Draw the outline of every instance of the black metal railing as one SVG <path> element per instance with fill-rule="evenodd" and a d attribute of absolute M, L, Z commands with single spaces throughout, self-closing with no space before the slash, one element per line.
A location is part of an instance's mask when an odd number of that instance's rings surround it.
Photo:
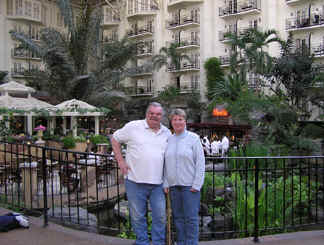
<path fill-rule="evenodd" d="M 324 225 L 324 156 L 281 156 L 277 157 L 207 157 L 205 182 L 201 192 L 200 227 L 200 240 L 210 240 L 254 236 L 254 241 L 258 241 L 261 235 L 283 232 Z M 0 203 L 15 209 L 35 212 L 44 215 L 44 226 L 50 218 L 63 223 L 74 224 L 78 227 L 93 229 L 102 233 L 126 236 L 131 233 L 124 184 L 114 158 L 110 155 L 68 151 L 34 145 L 6 143 L 1 142 L 0 147 Z"/>

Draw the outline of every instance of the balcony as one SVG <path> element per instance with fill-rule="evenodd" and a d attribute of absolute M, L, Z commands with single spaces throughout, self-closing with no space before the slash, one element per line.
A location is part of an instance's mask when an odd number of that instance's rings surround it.
<path fill-rule="evenodd" d="M 252 29 L 252 28 L 253 27 L 246 27 L 244 28 L 235 29 L 229 30 L 219 31 L 219 41 L 224 42 L 222 43 L 229 42 L 231 40 L 230 35 L 240 35 L 238 36 L 244 35 L 247 31 Z M 258 27 L 254 28 L 253 29 L 255 29 L 261 31 L 262 31 L 262 29 Z"/>
<path fill-rule="evenodd" d="M 198 81 L 193 82 L 187 81 L 182 82 L 181 80 L 180 85 L 178 88 L 181 95 L 182 94 L 186 94 L 199 91 L 200 90 L 199 83 Z"/>
<path fill-rule="evenodd" d="M 12 58 L 18 59 L 31 60 L 40 61 L 41 59 L 41 57 L 36 54 L 35 53 L 28 50 L 18 48 L 14 48 L 11 50 L 11 54 Z"/>
<path fill-rule="evenodd" d="M 298 4 L 302 2 L 307 2 L 304 0 L 286 0 L 286 4 L 289 5 L 294 5 Z"/>
<path fill-rule="evenodd" d="M 228 54 L 227 56 L 219 56 L 220 64 L 221 62 L 221 67 L 226 67 L 230 66 L 230 62 L 231 58 Z"/>
<path fill-rule="evenodd" d="M 142 17 L 156 15 L 158 8 L 156 5 L 150 5 L 152 6 L 146 5 L 141 5 L 140 7 L 136 7 L 131 9 L 128 9 L 127 18 L 131 18 Z"/>
<path fill-rule="evenodd" d="M 288 18 L 286 20 L 286 30 L 289 31 L 293 31 L 306 30 L 310 29 L 323 28 L 324 26 L 324 15 L 322 12 L 316 19 L 314 15 L 311 15 L 311 16 Z"/>
<path fill-rule="evenodd" d="M 172 8 L 182 8 L 190 5 L 204 2 L 204 0 L 169 0 L 167 5 L 169 9 Z"/>
<path fill-rule="evenodd" d="M 120 19 L 119 15 L 104 15 L 103 17 L 102 24 L 100 24 L 104 27 L 118 26 L 119 25 L 121 20 Z"/>
<path fill-rule="evenodd" d="M 199 18 L 196 17 L 196 18 L 188 16 L 184 16 L 179 18 L 170 20 L 166 22 L 167 29 L 172 30 L 182 29 L 199 27 L 200 25 Z"/>
<path fill-rule="evenodd" d="M 19 1 L 12 1 L 13 8 L 12 9 L 8 9 L 7 13 L 7 17 L 8 19 L 19 20 L 23 20 L 35 22 L 42 23 L 41 16 L 41 3 L 38 1 L 23 1 L 21 2 L 21 6 L 17 6 L 18 2 Z"/>
<path fill-rule="evenodd" d="M 34 72 L 38 71 L 38 69 L 29 69 L 21 68 L 17 69 L 13 68 L 11 70 L 11 76 L 14 78 L 21 78 L 32 77 L 31 73 Z"/>
<path fill-rule="evenodd" d="M 139 66 L 131 68 L 129 70 L 130 77 L 137 77 L 152 76 L 153 74 L 153 67 L 149 65 L 150 66 Z"/>
<path fill-rule="evenodd" d="M 136 56 L 139 58 L 144 57 L 149 57 L 153 55 L 153 42 L 145 43 L 145 42 L 143 43 L 139 43 L 137 48 L 137 52 Z"/>
<path fill-rule="evenodd" d="M 126 94 L 127 94 L 134 97 L 145 96 L 153 96 L 153 88 L 150 86 L 136 86 L 132 87 L 125 87 L 125 90 Z"/>
<path fill-rule="evenodd" d="M 219 8 L 219 16 L 223 18 L 234 16 L 243 15 L 253 14 L 257 14 L 261 13 L 261 1 L 259 0 L 253 0 L 245 1 L 247 0 L 241 1 L 235 1 L 235 0 L 231 2 L 233 4 L 227 4 L 226 6 L 222 7 Z"/>
<path fill-rule="evenodd" d="M 199 62 L 191 62 L 193 63 L 187 62 L 182 62 L 179 67 L 178 67 L 174 65 L 169 65 L 167 68 L 167 72 L 177 73 L 188 72 L 193 72 L 200 71 L 200 66 Z"/>
<path fill-rule="evenodd" d="M 108 36 L 104 36 L 101 41 L 104 43 L 111 43 L 117 41 L 118 41 L 118 35 L 106 35 Z"/>
<path fill-rule="evenodd" d="M 186 49 L 191 49 L 200 48 L 200 42 L 198 38 L 196 39 L 187 38 L 187 39 L 184 38 L 179 41 L 177 40 L 172 41 L 167 43 L 169 47 L 172 44 L 176 44 L 178 45 L 177 49 L 188 50 Z"/>
<path fill-rule="evenodd" d="M 313 47 L 312 46 L 312 51 L 311 51 L 315 58 L 317 58 L 324 57 L 324 43 L 321 43 L 312 45 Z"/>
<path fill-rule="evenodd" d="M 145 27 L 141 27 L 135 30 L 135 29 L 128 30 L 127 33 L 128 38 L 142 38 L 151 37 L 153 34 L 153 28 L 151 27 L 143 26 Z"/>

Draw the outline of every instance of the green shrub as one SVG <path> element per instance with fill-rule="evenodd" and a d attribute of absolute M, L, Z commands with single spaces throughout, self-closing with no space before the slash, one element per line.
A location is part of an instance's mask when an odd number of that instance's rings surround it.
<path fill-rule="evenodd" d="M 96 144 L 94 145 L 101 144 L 109 144 L 109 142 L 106 136 L 100 135 L 92 135 L 90 138 L 91 143 Z"/>
<path fill-rule="evenodd" d="M 75 137 L 69 136 L 65 136 L 67 137 L 64 137 L 62 141 L 63 143 L 63 148 L 66 149 L 70 149 L 75 147 L 76 146 L 76 142 L 74 138 Z"/>

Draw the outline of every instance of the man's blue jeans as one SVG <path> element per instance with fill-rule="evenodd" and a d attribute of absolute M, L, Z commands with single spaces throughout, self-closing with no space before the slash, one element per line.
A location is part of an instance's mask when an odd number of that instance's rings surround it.
<path fill-rule="evenodd" d="M 198 245 L 199 237 L 199 219 L 200 197 L 200 192 L 190 192 L 191 187 L 187 186 L 174 186 L 170 188 L 170 196 L 171 200 L 172 214 L 174 222 L 176 228 L 177 240 L 177 245 Z"/>
<path fill-rule="evenodd" d="M 165 200 L 165 196 L 163 191 L 162 184 L 158 185 L 141 183 L 138 183 L 128 180 L 125 181 L 128 203 L 130 211 L 131 221 L 132 227 L 136 235 L 136 245 L 149 245 L 150 243 L 148 235 L 148 231 L 146 215 L 147 213 L 147 200 L 149 200 L 151 206 L 152 212 L 152 239 L 153 245 L 164 245 L 165 243 L 166 209 Z"/>

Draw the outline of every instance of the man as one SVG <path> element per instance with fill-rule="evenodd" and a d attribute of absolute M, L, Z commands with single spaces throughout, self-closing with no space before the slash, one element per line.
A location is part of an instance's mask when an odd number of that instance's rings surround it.
<path fill-rule="evenodd" d="M 125 183 L 130 212 L 132 226 L 136 236 L 136 240 L 135 245 L 150 245 L 148 236 L 146 215 L 147 211 L 147 200 L 149 200 L 152 211 L 152 239 L 153 245 L 165 245 L 165 226 L 166 222 L 165 211 L 165 198 L 162 185 L 164 154 L 167 144 L 167 140 L 172 133 L 160 123 L 163 115 L 163 109 L 160 103 L 152 102 L 147 108 L 145 120 L 138 120 L 129 122 L 122 128 L 116 131 L 111 138 L 112 148 L 120 169 L 125 179 Z M 124 159 L 121 152 L 121 143 L 127 144 L 126 158 Z"/>
<path fill-rule="evenodd" d="M 229 148 L 229 140 L 227 136 L 225 134 L 222 139 L 221 143 L 222 157 L 224 157 L 227 152 Z"/>

